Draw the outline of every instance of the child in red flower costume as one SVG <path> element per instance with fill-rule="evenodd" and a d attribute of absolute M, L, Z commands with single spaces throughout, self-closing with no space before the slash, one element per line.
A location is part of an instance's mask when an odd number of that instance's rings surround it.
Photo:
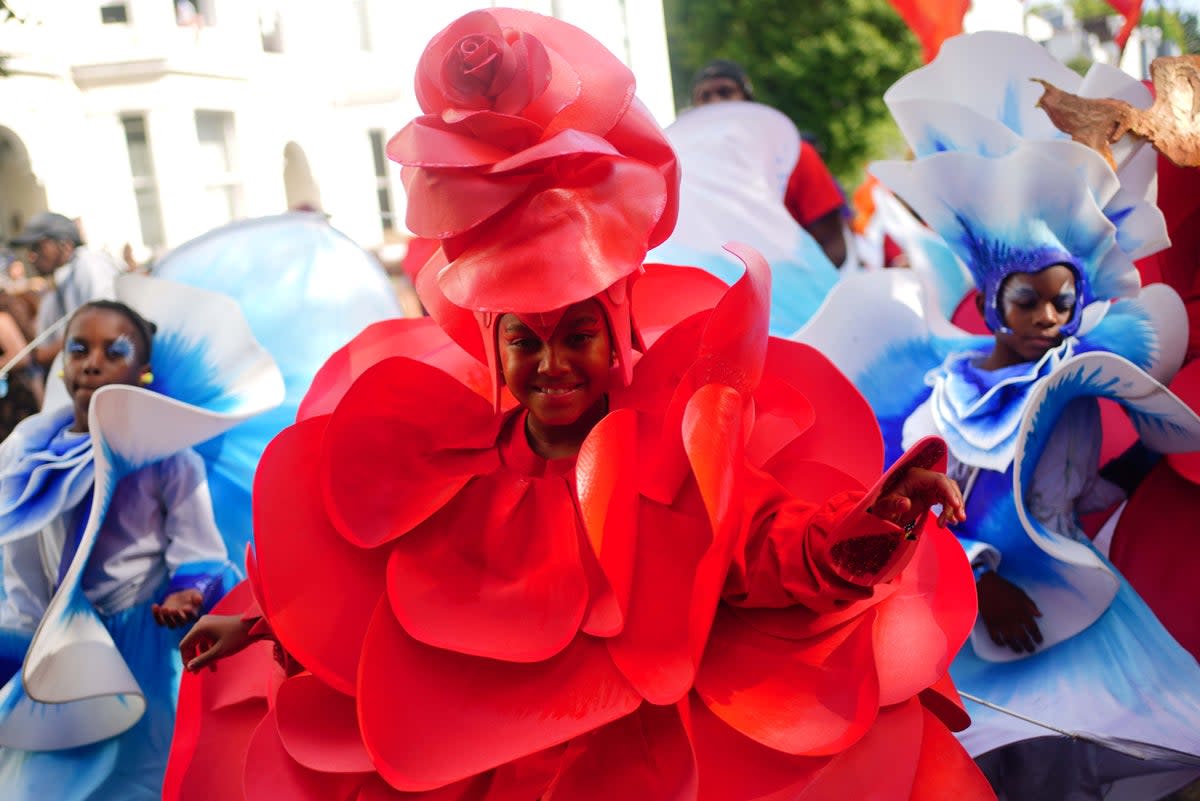
<path fill-rule="evenodd" d="M 443 243 L 416 283 L 433 320 L 398 321 L 366 330 L 320 372 L 295 424 L 272 442 L 260 465 L 255 490 L 256 557 L 249 584 L 225 606 L 246 614 L 204 618 L 183 645 L 192 671 L 229 656 L 217 672 L 192 675 L 184 692 L 165 798 L 428 799 L 987 799 L 993 795 L 948 729 L 967 722 L 944 672 L 975 618 L 972 576 L 952 535 L 926 521 L 937 504 L 943 524 L 963 516 L 958 488 L 938 471 L 946 449 L 937 439 L 922 442 L 881 479 L 882 443 L 867 405 L 825 359 L 804 345 L 767 338 L 770 268 L 749 247 L 730 246 L 748 270 L 732 289 L 695 270 L 642 267 L 646 250 L 666 237 L 674 221 L 678 177 L 672 151 L 633 94 L 633 76 L 594 40 L 569 25 L 530 13 L 497 9 L 468 14 L 434 38 L 419 63 L 416 92 L 425 113 L 392 139 L 388 154 L 404 165 L 412 231 Z"/>

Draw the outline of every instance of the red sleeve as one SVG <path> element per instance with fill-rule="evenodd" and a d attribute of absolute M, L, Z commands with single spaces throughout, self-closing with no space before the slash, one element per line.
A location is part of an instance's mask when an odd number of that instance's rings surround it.
<path fill-rule="evenodd" d="M 799 157 L 789 178 L 784 198 L 785 205 L 792 216 L 802 226 L 807 226 L 844 205 L 844 199 L 839 187 L 818 153 L 810 144 L 801 141 Z"/>
<path fill-rule="evenodd" d="M 733 605 L 757 608 L 782 608 L 799 604 L 817 612 L 831 611 L 841 605 L 871 597 L 873 585 L 894 575 L 913 553 L 917 541 L 894 524 L 866 513 L 866 492 L 841 492 L 820 506 L 792 497 L 782 486 L 764 474 L 758 473 L 746 499 L 756 505 L 744 548 L 736 555 L 724 589 L 725 600 Z"/>
<path fill-rule="evenodd" d="M 911 466 L 944 471 L 946 447 L 940 440 L 927 437 L 903 455 L 868 491 L 841 491 L 819 506 L 796 497 L 772 477 L 750 468 L 745 496 L 750 521 L 744 547 L 736 553 L 722 593 L 726 601 L 739 607 L 780 608 L 799 604 L 819 613 L 831 612 L 849 603 L 872 597 L 873 586 L 893 580 L 911 560 L 930 514 L 919 515 L 906 530 L 867 511 Z"/>

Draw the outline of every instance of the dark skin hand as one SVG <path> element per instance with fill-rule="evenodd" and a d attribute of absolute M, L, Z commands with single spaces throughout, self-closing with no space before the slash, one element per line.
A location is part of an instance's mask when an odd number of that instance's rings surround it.
<path fill-rule="evenodd" d="M 202 617 L 182 640 L 179 647 L 186 669 L 194 673 L 206 667 L 216 671 L 218 661 L 239 652 L 257 639 L 249 633 L 255 622 L 243 619 L 240 615 L 209 615 Z"/>
<path fill-rule="evenodd" d="M 914 467 L 909 469 L 888 488 L 888 493 L 880 497 L 868 511 L 872 514 L 902 527 L 918 521 L 932 506 L 941 504 L 942 510 L 937 520 L 940 528 L 966 521 L 966 513 L 962 494 L 956 482 L 939 472 Z"/>
<path fill-rule="evenodd" d="M 994 571 L 987 571 L 977 580 L 977 589 L 979 612 L 991 639 L 999 646 L 1008 647 L 1018 653 L 1033 653 L 1044 639 L 1035 620 L 1042 615 L 1037 606 L 1021 588 L 1003 578 Z"/>
<path fill-rule="evenodd" d="M 151 605 L 151 612 L 157 624 L 171 628 L 175 628 L 183 626 L 197 618 L 203 603 L 203 597 L 200 592 L 194 589 L 189 589 L 170 594 L 159 604 Z"/>

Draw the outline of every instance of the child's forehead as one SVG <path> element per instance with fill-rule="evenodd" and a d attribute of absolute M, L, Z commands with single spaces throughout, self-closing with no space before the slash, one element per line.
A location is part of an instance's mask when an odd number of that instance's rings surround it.
<path fill-rule="evenodd" d="M 86 336 L 115 337 L 124 335 L 133 337 L 137 332 L 132 320 L 120 312 L 115 310 L 102 308 L 87 308 L 78 312 L 68 327 L 67 336 Z"/>

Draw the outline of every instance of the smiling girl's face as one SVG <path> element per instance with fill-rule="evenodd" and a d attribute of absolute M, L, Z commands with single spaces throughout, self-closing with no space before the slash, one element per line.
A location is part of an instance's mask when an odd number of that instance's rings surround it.
<path fill-rule="evenodd" d="M 67 329 L 64 348 L 63 379 L 74 406 L 75 422 L 72 431 L 88 431 L 87 415 L 92 395 L 101 387 L 114 384 L 138 385 L 141 374 L 149 369 L 140 343 L 141 335 L 131 319 L 113 309 L 85 308 L 76 314 Z"/>

